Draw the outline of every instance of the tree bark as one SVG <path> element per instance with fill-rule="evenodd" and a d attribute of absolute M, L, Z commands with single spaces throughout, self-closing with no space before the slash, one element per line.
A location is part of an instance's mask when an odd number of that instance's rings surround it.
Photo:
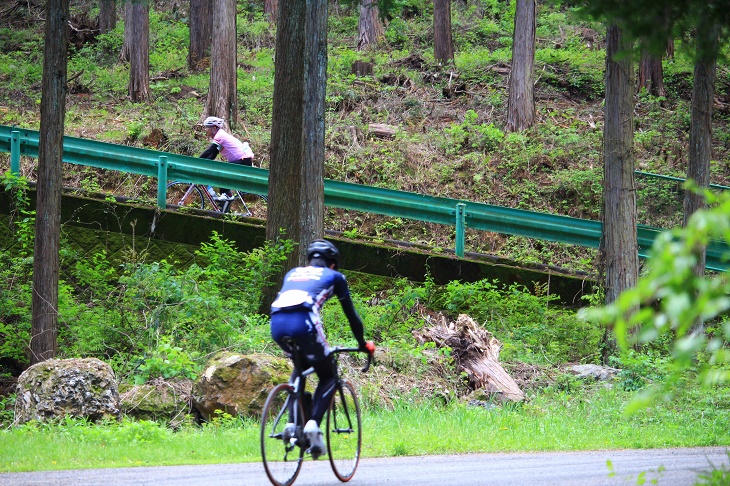
<path fill-rule="evenodd" d="M 536 20 L 536 0 L 517 0 L 513 38 L 512 67 L 510 73 L 507 120 L 506 131 L 522 131 L 533 125 L 535 117 L 534 90 L 534 67 Z"/>
<path fill-rule="evenodd" d="M 119 58 L 121 62 L 130 62 L 130 57 L 131 45 L 133 42 L 131 25 L 130 25 L 132 18 L 132 4 L 131 0 L 126 0 L 124 4 L 124 39 Z"/>
<path fill-rule="evenodd" d="M 268 19 L 271 24 L 276 24 L 278 20 L 278 12 L 279 8 L 278 4 L 278 0 L 265 0 L 264 5 L 264 12 Z"/>
<path fill-rule="evenodd" d="M 454 60 L 454 51 L 451 27 L 451 9 L 450 0 L 434 0 L 434 57 L 439 62 L 446 63 Z"/>
<path fill-rule="evenodd" d="M 214 4 L 212 27 L 211 64 L 210 75 L 210 85 L 206 108 L 207 116 L 216 116 L 228 121 L 230 127 L 235 127 L 238 122 L 237 91 L 237 80 L 236 63 L 237 59 L 236 40 L 236 0 L 213 0 Z"/>
<path fill-rule="evenodd" d="M 116 26 L 116 0 L 99 0 L 99 9 L 98 24 L 100 33 L 105 34 L 114 30 Z"/>
<path fill-rule="evenodd" d="M 324 207 L 324 164 L 325 100 L 327 57 L 327 16 L 328 0 L 304 0 L 295 2 L 281 2 L 276 44 L 272 123 L 270 151 L 269 194 L 266 240 L 290 239 L 299 244 L 298 251 L 290 255 L 286 265 L 292 267 L 305 263 L 307 245 L 313 240 L 323 236 Z M 265 298 L 264 308 L 268 307 L 276 291 L 275 287 Z"/>
<path fill-rule="evenodd" d="M 149 100 L 150 96 L 149 63 L 149 7 L 148 0 L 133 0 L 131 3 L 131 17 L 125 27 L 125 29 L 129 29 L 131 37 L 130 52 L 130 76 L 128 92 L 132 102 L 145 102 Z"/>
<path fill-rule="evenodd" d="M 31 319 L 31 365 L 54 357 L 57 353 L 58 298 L 62 171 L 61 171 L 63 148 L 66 90 L 68 43 L 69 0 L 49 0 L 46 5 L 46 14 L 40 126 L 36 216 L 33 268 L 33 285 Z"/>
<path fill-rule="evenodd" d="M 691 103 L 691 121 L 689 147 L 689 161 L 687 175 L 688 180 L 692 179 L 697 185 L 700 192 L 689 190 L 685 191 L 684 206 L 684 226 L 694 212 L 707 206 L 704 192 L 709 187 L 712 132 L 712 120 L 716 75 L 717 44 L 720 31 L 719 27 L 707 15 L 702 14 L 696 33 L 696 59 L 694 69 L 694 80 Z M 697 262 L 694 268 L 694 275 L 701 277 L 705 274 L 706 254 L 706 248 L 702 247 L 696 250 Z"/>
<path fill-rule="evenodd" d="M 603 222 L 603 254 L 605 261 L 606 285 L 606 303 L 613 303 L 621 292 L 635 285 L 638 278 L 638 247 L 636 229 L 637 220 L 634 172 L 635 168 L 635 155 L 633 147 L 633 104 L 634 78 L 633 65 L 630 56 L 630 43 L 617 26 L 613 25 L 607 28 L 606 86 L 604 116 L 604 189 Z"/>
<path fill-rule="evenodd" d="M 361 0 L 358 27 L 358 36 L 357 49 L 361 50 L 365 49 L 369 46 L 375 46 L 384 33 L 384 27 L 380 19 L 379 8 L 376 0 Z"/>
<path fill-rule="evenodd" d="M 205 67 L 205 61 L 210 55 L 211 46 L 212 20 L 213 13 L 212 6 L 212 0 L 190 0 L 189 30 L 190 34 L 190 42 L 188 58 L 188 66 L 190 70 L 195 72 L 202 71 Z"/>
<path fill-rule="evenodd" d="M 663 74 L 662 59 L 645 51 L 642 51 L 639 67 L 639 73 L 637 85 L 637 92 L 644 88 L 647 92 L 653 96 L 659 96 L 664 97 L 666 94 L 663 82 Z"/>

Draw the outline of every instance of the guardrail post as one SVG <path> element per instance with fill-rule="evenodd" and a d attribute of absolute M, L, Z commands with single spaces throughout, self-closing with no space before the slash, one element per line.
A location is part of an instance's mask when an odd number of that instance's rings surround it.
<path fill-rule="evenodd" d="M 168 165 L 167 162 L 167 156 L 159 156 L 158 169 L 158 179 L 157 202 L 158 208 L 162 209 L 166 209 L 166 196 L 167 174 Z"/>
<path fill-rule="evenodd" d="M 459 257 L 464 257 L 465 230 L 465 211 L 466 203 L 456 203 L 456 231 L 455 254 Z"/>
<path fill-rule="evenodd" d="M 10 169 L 11 173 L 16 175 L 20 175 L 20 132 L 14 129 L 11 133 L 11 148 Z"/>

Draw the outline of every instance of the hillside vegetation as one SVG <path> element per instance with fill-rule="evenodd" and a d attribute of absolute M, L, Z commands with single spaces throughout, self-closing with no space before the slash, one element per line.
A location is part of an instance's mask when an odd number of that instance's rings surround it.
<path fill-rule="evenodd" d="M 710 314 L 703 336 L 714 339 L 705 351 L 693 353 L 683 369 L 675 367 L 677 327 L 670 329 L 655 300 L 644 308 L 648 339 L 641 347 L 612 355 L 601 319 L 582 319 L 571 309 L 560 308 L 546 289 L 492 281 L 415 284 L 404 279 L 382 279 L 345 270 L 368 338 L 377 342 L 376 364 L 368 375 L 350 373 L 361 395 L 368 435 L 364 452 L 369 456 L 508 450 L 514 451 L 730 445 L 730 388 L 720 378 L 705 387 L 697 385 L 705 370 L 726 378 L 729 359 L 713 351 L 727 349 L 727 317 L 720 315 L 728 286 L 704 286 L 721 294 L 705 308 Z M 432 1 L 401 0 L 399 14 L 388 21 L 383 42 L 368 51 L 356 51 L 357 9 L 331 1 L 326 124 L 326 176 L 332 179 L 590 219 L 600 219 L 602 191 L 603 26 L 580 18 L 571 9 L 539 2 L 536 63 L 537 124 L 525 133 L 504 133 L 514 2 L 483 0 L 453 2 L 453 33 L 457 51 L 454 65 L 438 66 L 432 55 Z M 271 341 L 268 317 L 258 313 L 264 285 L 291 250 L 290 242 L 263 246 L 245 254 L 215 232 L 196 252 L 197 262 L 181 269 L 173 259 L 150 262 L 143 245 L 128 244 L 112 256 L 102 243 L 94 254 L 78 255 L 63 228 L 60 257 L 63 271 L 59 286 L 58 357 L 98 357 L 111 365 L 119 382 L 158 384 L 195 379 L 217 351 L 282 354 Z M 120 424 L 93 426 L 70 419 L 60 424 L 12 427 L 15 379 L 29 364 L 34 226 L 26 189 L 37 173 L 35 160 L 23 158 L 23 178 L 0 177 L 18 209 L 10 223 L 14 244 L 0 251 L 0 428 L 0 449 L 11 451 L 3 470 L 228 462 L 259 459 L 257 422 L 224 415 L 205 424 L 190 424 L 173 433 L 168 424 L 126 419 Z M 119 61 L 124 25 L 102 37 L 91 32 L 96 2 L 74 0 L 65 134 L 195 156 L 208 145 L 199 124 L 208 92 L 209 72 L 191 73 L 186 66 L 188 36 L 186 1 L 155 2 L 150 14 L 152 101 L 136 104 L 127 100 L 128 66 Z M 42 62 L 44 1 L 14 0 L 0 6 L 0 124 L 38 129 Z M 665 60 L 666 98 L 636 95 L 636 148 L 638 169 L 683 178 L 686 166 L 692 65 L 679 39 L 675 58 Z M 238 88 L 241 123 L 232 131 L 252 144 L 258 165 L 268 167 L 272 106 L 275 28 L 265 20 L 259 2 L 238 2 Z M 436 322 L 454 322 L 463 313 L 501 342 L 499 361 L 525 392 L 525 401 L 501 406 L 472 399 L 475 385 L 459 366 L 459 346 L 440 346 L 421 337 Z M 597 252 L 541 241 L 468 230 L 466 250 L 597 273 Z M 326 227 L 346 234 L 424 243 L 436 248 L 453 248 L 453 229 L 350 211 L 328 210 Z M 155 205 L 155 179 L 68 164 L 62 173 L 66 187 L 126 196 Z M 681 221 L 682 189 L 676 182 L 641 177 L 637 199 L 641 223 L 671 228 Z M 730 186 L 727 66 L 719 65 L 711 183 Z M 330 343 L 354 345 L 347 319 L 335 302 L 322 309 Z M 570 363 L 604 364 L 620 369 L 612 383 L 579 380 L 565 369 Z M 686 279 L 680 275 L 667 299 L 673 313 L 694 322 Z M 623 412 L 636 394 L 654 386 L 674 395 L 628 417 Z M 397 127 L 394 139 L 378 139 L 369 129 L 372 122 Z M 373 62 L 373 75 L 357 77 L 350 72 L 354 61 Z M 668 252 L 656 268 L 673 270 L 675 253 Z M 9 155 L 0 153 L 0 174 L 9 168 Z M 599 290 L 585 305 L 603 302 Z M 461 430 L 443 442 L 443 430 Z M 360 363 L 345 363 L 353 371 Z"/>
<path fill-rule="evenodd" d="M 515 3 L 486 0 L 453 3 L 452 18 L 456 52 L 454 65 L 439 66 L 432 56 L 432 2 L 410 0 L 387 23 L 383 41 L 367 51 L 356 51 L 357 8 L 333 2 L 330 7 L 326 134 L 326 178 L 589 219 L 600 219 L 602 191 L 602 105 L 604 57 L 604 26 L 579 17 L 572 9 L 540 1 L 537 22 L 536 81 L 537 123 L 525 133 L 504 133 Z M 208 145 L 199 124 L 208 90 L 209 72 L 191 73 L 186 66 L 188 38 L 186 2 L 156 2 L 150 16 L 150 57 L 153 100 L 145 104 L 132 104 L 127 100 L 128 66 L 119 61 L 124 26 L 121 18 L 116 30 L 104 36 L 88 35 L 97 11 L 89 1 L 73 1 L 66 134 L 196 156 Z M 690 115 L 689 110 L 693 65 L 687 54 L 689 42 L 678 38 L 675 57 L 663 61 L 667 98 L 655 98 L 643 92 L 636 94 L 636 139 L 637 170 L 679 177 L 685 177 Z M 16 2 L 0 11 L 0 123 L 38 129 L 43 38 L 42 2 Z M 270 139 L 275 28 L 265 20 L 259 2 L 238 2 L 238 86 L 240 123 L 233 132 L 252 143 L 258 164 L 267 168 Z M 468 230 L 465 250 L 596 272 L 596 251 L 517 237 Z M 439 226 L 348 211 L 329 210 L 326 226 L 354 237 L 361 235 L 418 242 L 441 248 L 453 248 L 453 230 Z M 638 177 L 639 223 L 665 227 L 681 223 L 682 185 L 661 179 Z M 82 167 L 65 167 L 66 185 L 154 201 L 154 182 L 141 177 Z M 730 185 L 730 168 L 726 161 L 730 140 L 727 67 L 721 62 L 718 78 L 711 184 Z M 374 138 L 368 127 L 373 122 L 397 127 L 395 140 Z M 352 74 L 353 61 L 373 62 L 373 75 L 358 77 Z M 33 180 L 35 165 L 26 162 L 22 171 Z"/>

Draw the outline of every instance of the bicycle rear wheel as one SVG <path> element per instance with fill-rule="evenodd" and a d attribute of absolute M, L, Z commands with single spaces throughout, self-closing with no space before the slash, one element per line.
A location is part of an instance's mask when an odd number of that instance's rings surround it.
<path fill-rule="evenodd" d="M 205 200 L 201 190 L 197 185 L 175 181 L 167 184 L 167 194 L 166 201 L 168 205 L 204 209 L 205 205 Z"/>
<path fill-rule="evenodd" d="M 354 475 L 358 465 L 360 456 L 362 436 L 361 425 L 361 413 L 357 396 L 353 387 L 348 381 L 342 381 L 338 387 L 332 399 L 326 418 L 326 437 L 329 459 L 333 472 L 340 481 L 345 482 L 349 481 Z"/>
<path fill-rule="evenodd" d="M 289 486 L 294 482 L 300 471 L 303 459 L 304 448 L 299 446 L 299 439 L 295 436 L 293 441 L 285 432 L 286 423 L 290 420 L 288 409 L 290 401 L 295 399 L 293 386 L 287 384 L 279 384 L 270 392 L 263 409 L 260 431 L 261 452 L 263 464 L 267 475 L 274 486 Z M 295 404 L 299 417 L 304 417 L 301 401 L 296 400 Z"/>

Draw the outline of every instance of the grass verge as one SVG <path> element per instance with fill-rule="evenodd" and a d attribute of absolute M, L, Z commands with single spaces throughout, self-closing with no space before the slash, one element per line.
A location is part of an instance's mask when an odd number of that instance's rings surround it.
<path fill-rule="evenodd" d="M 705 399 L 688 392 L 668 402 L 627 415 L 623 411 L 633 395 L 628 392 L 602 387 L 573 394 L 557 391 L 540 394 L 524 404 L 490 408 L 466 406 L 462 404 L 439 405 L 434 403 L 419 404 L 397 403 L 392 410 L 364 410 L 363 457 L 376 457 L 459 453 L 551 451 L 714 446 L 730 446 L 730 415 L 726 405 L 715 399 Z M 0 432 L 0 450 L 4 451 L 0 472 L 12 472 L 73 469 L 248 462 L 259 461 L 259 428 L 256 420 L 225 417 L 199 427 L 186 427 L 176 432 L 154 422 L 125 421 L 119 424 L 93 425 L 70 419 L 60 424 L 29 424 Z"/>

